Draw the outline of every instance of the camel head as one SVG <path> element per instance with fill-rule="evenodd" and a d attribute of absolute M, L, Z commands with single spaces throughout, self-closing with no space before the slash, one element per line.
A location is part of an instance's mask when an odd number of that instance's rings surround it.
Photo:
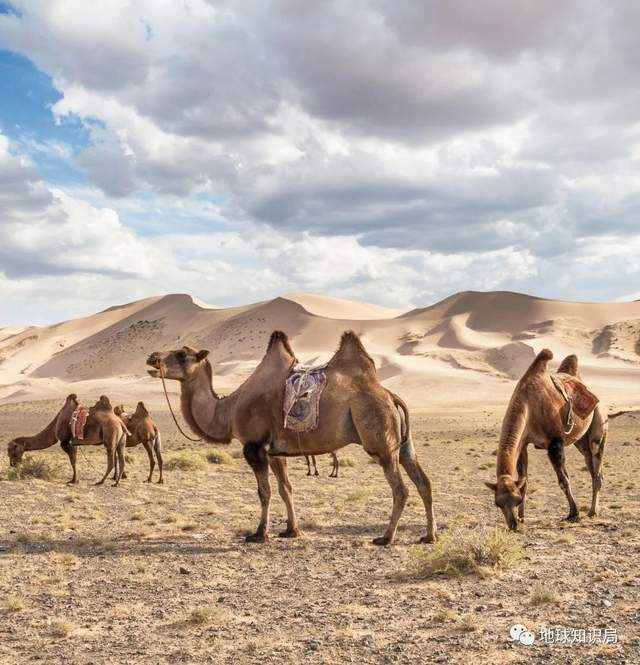
<path fill-rule="evenodd" d="M 17 438 L 12 440 L 8 443 L 7 450 L 9 458 L 10 466 L 15 467 L 21 463 L 23 455 L 26 449 L 25 443 L 22 438 Z"/>
<path fill-rule="evenodd" d="M 147 417 L 150 415 L 147 408 L 146 407 L 142 401 L 139 401 L 136 407 L 135 415 L 139 417 Z"/>
<path fill-rule="evenodd" d="M 125 409 L 124 405 L 118 405 L 114 407 L 114 414 L 119 417 L 126 413 L 126 409 Z"/>
<path fill-rule="evenodd" d="M 147 360 L 147 364 L 154 369 L 147 370 L 150 376 L 156 378 L 160 377 L 160 369 L 165 378 L 181 381 L 187 381 L 194 377 L 210 352 L 207 350 L 197 350 L 184 345 L 181 349 L 165 352 L 155 352 L 151 354 Z"/>
<path fill-rule="evenodd" d="M 517 530 L 516 508 L 521 504 L 523 499 L 522 492 L 526 478 L 516 483 L 509 475 L 504 475 L 499 477 L 497 483 L 489 482 L 485 482 L 486 486 L 495 493 L 495 505 L 502 510 L 507 524 L 510 530 Z"/>

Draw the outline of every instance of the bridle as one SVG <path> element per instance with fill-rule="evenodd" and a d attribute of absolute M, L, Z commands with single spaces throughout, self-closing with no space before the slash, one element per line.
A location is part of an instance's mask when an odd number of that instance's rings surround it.
<path fill-rule="evenodd" d="M 168 394 L 165 381 L 164 373 L 161 362 L 158 366 L 158 368 L 162 382 L 165 398 L 171 414 L 175 424 L 180 433 L 188 440 L 194 442 L 199 442 L 203 441 L 203 438 L 193 438 L 186 434 L 178 422 L 172 407 Z"/>

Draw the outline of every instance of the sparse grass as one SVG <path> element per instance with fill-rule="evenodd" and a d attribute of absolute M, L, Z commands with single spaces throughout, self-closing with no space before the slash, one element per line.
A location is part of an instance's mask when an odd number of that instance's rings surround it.
<path fill-rule="evenodd" d="M 41 458 L 34 458 L 30 456 L 24 456 L 22 462 L 16 467 L 9 467 L 0 474 L 0 480 L 12 481 L 33 478 L 45 480 L 51 480 L 57 477 L 57 469 Z"/>
<path fill-rule="evenodd" d="M 191 611 L 187 619 L 187 623 L 194 625 L 206 625 L 215 623 L 219 625 L 227 622 L 228 618 L 227 613 L 223 610 L 214 606 L 204 606 L 195 608 Z"/>
<path fill-rule="evenodd" d="M 432 618 L 435 623 L 448 623 L 456 621 L 458 619 L 458 615 L 453 609 L 443 608 L 436 611 Z"/>
<path fill-rule="evenodd" d="M 233 464 L 233 459 L 229 453 L 215 449 L 206 454 L 206 458 L 209 463 L 216 464 Z"/>
<path fill-rule="evenodd" d="M 25 602 L 23 597 L 16 595 L 9 595 L 2 600 L 1 605 L 2 609 L 6 612 L 10 613 L 19 612 L 25 609 Z"/>
<path fill-rule="evenodd" d="M 353 467 L 355 466 L 355 462 L 352 458 L 348 457 L 342 457 L 338 459 L 339 468 L 340 467 Z"/>
<path fill-rule="evenodd" d="M 455 627 L 457 631 L 466 633 L 470 632 L 474 632 L 480 630 L 484 624 L 476 614 L 469 613 L 461 616 L 457 621 Z"/>
<path fill-rule="evenodd" d="M 556 605 L 560 603 L 560 596 L 551 588 L 539 582 L 533 586 L 530 595 L 530 601 L 531 605 L 541 605 L 552 604 Z"/>
<path fill-rule="evenodd" d="M 60 638 L 64 638 L 69 636 L 74 631 L 75 627 L 72 623 L 64 620 L 55 620 L 50 623 L 50 632 L 53 637 Z"/>
<path fill-rule="evenodd" d="M 202 453 L 189 450 L 183 450 L 171 455 L 164 464 L 164 468 L 168 470 L 180 470 L 184 471 L 197 470 L 201 470 L 206 467 L 206 463 Z"/>
<path fill-rule="evenodd" d="M 414 550 L 414 557 L 418 573 L 423 577 L 446 576 L 451 577 L 472 574 L 486 575 L 490 569 L 505 569 L 514 565 L 523 558 L 524 552 L 518 537 L 511 533 L 497 528 L 492 530 L 480 529 L 467 530 L 453 529 L 442 536 L 429 551 L 421 548 Z"/>

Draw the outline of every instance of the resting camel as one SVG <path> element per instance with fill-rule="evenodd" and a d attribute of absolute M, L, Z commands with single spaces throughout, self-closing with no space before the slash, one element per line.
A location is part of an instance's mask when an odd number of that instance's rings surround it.
<path fill-rule="evenodd" d="M 581 416 L 575 410 L 570 418 L 568 402 L 554 385 L 547 363 L 553 358 L 552 352 L 545 348 L 537 356 L 516 386 L 503 422 L 497 457 L 497 483 L 485 483 L 495 494 L 495 503 L 502 511 L 508 526 L 512 531 L 517 529 L 518 521 L 524 522 L 527 484 L 527 447 L 531 442 L 536 448 L 545 449 L 569 504 L 568 521 L 579 521 L 579 512 L 571 488 L 565 462 L 565 447 L 575 444 L 583 455 L 592 478 L 592 500 L 589 515 L 594 517 L 598 510 L 599 494 L 602 484 L 602 464 L 608 425 L 607 419 L 596 405 L 588 415 Z M 569 355 L 561 364 L 557 371 L 560 376 L 573 377 L 582 385 L 578 372 L 578 361 L 576 355 Z M 514 514 L 518 506 L 518 520 Z"/>
<path fill-rule="evenodd" d="M 344 332 L 338 349 L 326 367 L 327 380 L 320 402 L 321 419 L 316 430 L 298 434 L 283 428 L 283 397 L 285 381 L 297 361 L 284 332 L 276 331 L 271 336 L 265 356 L 251 376 L 232 394 L 220 399 L 212 387 L 212 368 L 207 359 L 208 351 L 184 347 L 178 350 L 152 353 L 147 360 L 150 376 L 162 376 L 180 381 L 182 413 L 190 428 L 205 440 L 216 443 L 228 443 L 235 437 L 243 443 L 243 452 L 256 477 L 261 508 L 261 518 L 256 532 L 246 538 L 248 542 L 263 542 L 268 539 L 270 500 L 269 467 L 277 478 L 279 492 L 287 508 L 287 527 L 281 537 L 297 537 L 301 534 L 295 512 L 286 466 L 286 456 L 317 455 L 330 453 L 351 443 L 361 444 L 382 466 L 393 493 L 393 507 L 386 533 L 372 542 L 379 545 L 392 543 L 396 534 L 397 524 L 407 499 L 407 490 L 398 467 L 403 466 L 422 497 L 427 517 L 427 532 L 421 542 L 433 542 L 436 534 L 430 483 L 417 459 L 410 433 L 407 407 L 402 400 L 388 391 L 379 383 L 373 361 L 354 332 Z"/>
<path fill-rule="evenodd" d="M 124 471 L 124 450 L 127 432 L 126 427 L 120 418 L 115 415 L 109 399 L 104 395 L 90 408 L 85 428 L 83 439 L 74 439 L 71 428 L 71 417 L 78 406 L 76 395 L 70 395 L 57 418 L 56 435 L 63 449 L 69 455 L 73 470 L 73 477 L 72 482 L 76 482 L 76 447 L 83 445 L 104 445 L 107 456 L 107 471 L 97 485 L 103 484 L 110 473 L 115 468 L 114 486 L 118 485 Z"/>
<path fill-rule="evenodd" d="M 313 475 L 318 476 L 319 474 L 317 467 L 316 457 L 313 455 L 305 455 L 305 459 L 307 466 L 307 476 L 311 476 L 311 465 L 313 465 L 314 473 Z M 333 464 L 332 470 L 329 476 L 331 478 L 338 478 L 339 462 L 336 454 L 333 452 L 331 453 Z"/>
<path fill-rule="evenodd" d="M 161 438 L 160 433 L 143 402 L 139 401 L 134 414 L 126 414 L 123 405 L 115 406 L 114 411 L 115 415 L 121 418 L 131 435 L 127 435 L 126 448 L 134 447 L 142 443 L 147 453 L 149 460 L 149 474 L 146 482 L 151 483 L 155 464 L 154 453 L 157 458 L 159 470 L 158 484 L 163 484 L 163 464 Z M 126 478 L 124 472 L 122 477 Z"/>

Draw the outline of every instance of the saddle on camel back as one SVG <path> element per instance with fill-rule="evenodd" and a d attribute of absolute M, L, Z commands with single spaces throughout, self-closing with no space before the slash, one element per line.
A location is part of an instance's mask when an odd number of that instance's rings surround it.
<path fill-rule="evenodd" d="M 573 412 L 581 418 L 586 418 L 593 412 L 599 401 L 598 397 L 591 392 L 582 382 L 579 378 L 570 374 L 562 373 L 551 374 L 551 378 L 556 388 L 563 396 L 569 405 L 569 411 L 567 421 L 567 425 L 572 425 L 572 418 Z"/>
<path fill-rule="evenodd" d="M 71 415 L 70 424 L 71 433 L 73 438 L 79 440 L 83 440 L 86 423 L 89 415 L 89 410 L 86 406 L 79 405 Z"/>
<path fill-rule="evenodd" d="M 283 406 L 284 428 L 301 433 L 313 430 L 318 426 L 320 414 L 319 409 L 320 398 L 327 382 L 327 364 L 315 367 L 308 367 L 300 365 L 295 365 L 286 381 Z"/>

